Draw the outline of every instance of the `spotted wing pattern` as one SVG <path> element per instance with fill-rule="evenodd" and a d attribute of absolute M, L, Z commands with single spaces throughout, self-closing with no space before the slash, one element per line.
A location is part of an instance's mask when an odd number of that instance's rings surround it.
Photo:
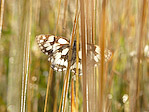
<path fill-rule="evenodd" d="M 94 61 L 93 59 L 94 63 L 99 63 L 101 59 L 101 54 L 100 53 L 101 51 L 99 46 L 91 44 L 88 44 L 87 47 L 87 54 L 88 52 L 87 56 L 89 56 L 89 57 L 94 59 Z M 105 48 L 104 54 L 105 58 L 105 62 L 109 61 L 110 60 L 112 56 L 112 52 L 110 50 L 106 49 Z"/>
<path fill-rule="evenodd" d="M 47 55 L 48 55 L 49 59 L 48 57 L 48 61 L 52 62 L 51 63 L 51 66 L 54 70 L 59 71 L 67 70 L 66 69 L 68 64 L 68 60 L 67 60 L 68 58 L 69 46 L 70 48 L 69 44 L 69 40 L 66 39 L 66 38 L 54 36 L 52 35 L 38 35 L 40 36 L 36 36 L 36 38 L 38 45 L 43 53 Z"/>
<path fill-rule="evenodd" d="M 36 38 L 38 45 L 43 53 L 47 55 L 48 55 L 48 61 L 52 62 L 51 63 L 51 67 L 56 71 L 61 71 L 66 70 L 66 69 L 68 65 L 68 56 L 70 45 L 69 40 L 65 39 L 67 38 L 61 37 L 50 35 L 38 35 L 40 36 L 36 36 Z M 99 46 L 91 44 L 88 44 L 87 47 L 87 57 L 90 57 L 90 59 L 93 59 L 94 64 L 95 64 L 99 63 L 101 59 L 100 50 Z M 72 72 L 76 73 L 76 41 L 74 41 L 72 56 L 71 62 L 71 66 L 70 68 Z M 79 54 L 79 64 L 78 62 L 79 73 L 81 76 L 82 72 L 82 54 L 81 49 L 78 54 Z M 111 59 L 112 53 L 111 51 L 106 49 L 104 52 L 105 56 L 105 62 L 106 62 Z"/>
<path fill-rule="evenodd" d="M 99 46 L 91 44 L 88 44 L 87 47 L 87 65 L 90 65 L 92 63 L 95 65 L 100 64 L 101 57 L 100 53 L 101 51 Z M 105 61 L 106 62 L 110 60 L 112 56 L 112 52 L 110 50 L 107 49 L 104 51 Z M 82 53 L 80 50 L 78 54 L 79 56 L 79 61 L 78 66 L 79 70 L 79 74 L 82 75 Z M 72 72 L 76 73 L 76 60 L 71 66 L 71 68 Z M 74 52 L 76 53 L 75 49 Z"/>

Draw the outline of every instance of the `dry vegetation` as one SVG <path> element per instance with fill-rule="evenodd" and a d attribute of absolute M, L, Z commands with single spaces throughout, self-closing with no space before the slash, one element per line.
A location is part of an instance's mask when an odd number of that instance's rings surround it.
<path fill-rule="evenodd" d="M 0 112 L 55 112 L 59 111 L 68 112 L 124 112 L 149 112 L 149 0 L 100 0 L 23 0 L 1 0 L 0 19 Z M 74 78 L 74 74 L 69 72 L 70 66 L 70 61 L 66 72 L 55 72 L 50 68 L 50 64 L 47 60 L 47 56 L 41 53 L 35 40 L 35 36 L 40 34 L 53 34 L 59 36 L 63 36 L 71 40 L 71 48 L 74 40 L 77 40 L 77 57 L 80 43 L 82 47 L 81 47 L 83 59 L 82 60 L 83 76 L 78 76 L 78 70 Z M 95 44 L 101 46 L 101 59 L 100 66 L 93 67 L 93 64 L 88 64 L 89 59 L 86 54 L 86 43 Z M 104 59 L 104 49 L 109 48 L 113 53 L 113 57 L 109 62 L 105 64 Z M 72 51 L 70 48 L 69 60 L 71 59 Z M 78 58 L 76 60 L 78 64 Z"/>

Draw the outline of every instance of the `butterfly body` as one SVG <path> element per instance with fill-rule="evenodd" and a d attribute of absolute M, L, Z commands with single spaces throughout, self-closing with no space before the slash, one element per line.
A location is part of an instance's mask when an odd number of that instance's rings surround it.
<path fill-rule="evenodd" d="M 51 63 L 51 67 L 56 71 L 63 71 L 67 69 L 68 63 L 68 57 L 70 46 L 70 41 L 67 39 L 63 37 L 50 35 L 38 35 L 40 36 L 36 36 L 36 38 L 38 45 L 43 53 L 47 55 L 48 55 L 48 61 L 52 62 Z M 93 57 L 93 63 L 99 63 L 100 59 L 100 48 L 96 45 L 91 44 L 87 44 L 87 58 L 88 56 L 91 60 Z M 75 73 L 76 71 L 76 41 L 74 41 L 72 50 L 71 67 L 70 66 L 71 71 Z M 78 55 L 79 53 L 79 61 L 78 65 L 79 69 L 79 74 L 83 73 L 82 72 L 82 66 L 81 62 L 82 58 L 82 53 L 79 49 Z M 112 54 L 109 50 L 105 50 L 105 61 L 109 60 L 111 58 Z M 80 50 L 80 45 L 79 48 Z"/>

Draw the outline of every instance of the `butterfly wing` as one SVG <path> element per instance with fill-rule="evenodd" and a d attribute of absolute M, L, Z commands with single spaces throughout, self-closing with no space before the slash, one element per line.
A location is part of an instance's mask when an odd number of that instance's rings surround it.
<path fill-rule="evenodd" d="M 76 66 L 77 66 L 77 63 L 76 63 L 76 51 L 73 51 L 72 58 L 74 61 L 72 61 L 71 66 L 70 68 L 72 72 L 76 74 Z M 78 58 L 79 59 L 79 62 L 78 62 L 78 71 L 79 71 L 79 75 L 82 75 L 82 52 L 80 51 L 78 52 L 78 55 L 79 57 Z M 75 56 L 74 55 L 75 55 Z M 74 57 L 74 58 L 73 58 Z"/>
<path fill-rule="evenodd" d="M 51 62 L 51 66 L 54 70 L 59 71 L 61 71 L 66 70 L 66 69 L 68 65 L 68 59 L 69 47 L 71 46 L 67 45 L 64 45 L 62 46 L 53 53 L 53 56 Z"/>
<path fill-rule="evenodd" d="M 89 56 L 89 58 L 93 59 L 94 64 L 95 63 L 99 63 L 101 60 L 101 50 L 99 46 L 98 45 L 88 44 L 87 47 L 87 56 Z M 111 59 L 112 55 L 112 52 L 110 50 L 106 49 L 105 48 L 104 54 L 105 62 L 107 62 Z"/>
<path fill-rule="evenodd" d="M 38 35 L 40 36 L 36 36 L 36 38 L 38 45 L 43 53 L 47 55 L 48 55 L 49 59 L 48 57 L 48 61 L 52 62 L 51 63 L 51 66 L 54 70 L 59 71 L 61 71 L 66 70 L 68 63 L 68 54 L 70 45 L 69 44 L 69 40 L 66 39 L 66 38 L 54 36 L 52 35 Z"/>
<path fill-rule="evenodd" d="M 43 53 L 49 56 L 48 61 L 49 61 L 51 62 L 51 66 L 54 70 L 59 71 L 67 70 L 66 69 L 68 65 L 68 57 L 70 45 L 69 44 L 69 40 L 65 39 L 67 38 L 61 37 L 50 35 L 38 35 L 40 36 L 36 36 L 36 38 L 38 45 Z M 92 61 L 95 65 L 99 63 L 101 59 L 100 51 L 101 53 L 101 51 L 99 46 L 91 44 L 88 44 L 87 47 L 87 57 L 89 57 L 89 59 L 93 59 Z M 72 56 L 71 63 L 71 68 L 70 68 L 72 72 L 76 73 L 76 41 L 74 43 Z M 111 59 L 112 55 L 112 53 L 111 51 L 106 49 L 104 52 L 105 59 L 105 63 L 106 62 Z M 82 72 L 82 53 L 83 52 L 79 51 L 79 64 L 78 62 L 79 73 L 81 76 Z M 88 60 L 86 61 L 89 62 Z M 88 64 L 90 63 L 86 63 Z"/>
<path fill-rule="evenodd" d="M 101 61 L 101 54 L 100 53 L 101 51 L 99 46 L 91 44 L 88 44 L 87 47 L 87 65 L 93 65 L 91 64 L 92 62 L 94 66 L 95 65 L 100 64 L 99 62 Z M 79 56 L 79 61 L 78 65 L 79 75 L 83 74 L 82 73 L 82 53 L 80 50 L 78 54 Z M 112 52 L 110 50 L 106 49 L 104 52 L 105 60 L 105 62 L 107 62 L 111 59 L 112 55 Z M 76 62 L 73 64 L 72 64 L 71 68 L 72 72 L 76 73 Z"/>

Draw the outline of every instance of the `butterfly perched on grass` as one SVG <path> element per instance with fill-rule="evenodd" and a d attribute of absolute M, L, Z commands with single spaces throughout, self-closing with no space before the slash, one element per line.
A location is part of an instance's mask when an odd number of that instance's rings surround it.
<path fill-rule="evenodd" d="M 43 53 L 47 55 L 48 57 L 48 61 L 52 62 L 51 63 L 51 67 L 56 71 L 63 71 L 67 69 L 68 63 L 68 57 L 70 45 L 70 41 L 67 39 L 63 37 L 51 35 L 37 35 L 36 38 L 38 45 Z M 93 63 L 97 64 L 101 59 L 100 50 L 99 46 L 91 44 L 87 44 L 87 52 L 88 54 L 92 54 L 93 59 Z M 71 65 L 70 70 L 75 73 L 76 73 L 76 41 L 74 41 L 72 51 Z M 79 64 L 78 62 L 79 73 L 81 76 L 82 72 L 82 63 L 81 65 L 82 57 L 82 53 L 79 49 L 78 56 L 79 54 Z M 104 52 L 105 60 L 106 63 L 111 57 L 112 55 L 112 52 L 106 49 Z"/>

